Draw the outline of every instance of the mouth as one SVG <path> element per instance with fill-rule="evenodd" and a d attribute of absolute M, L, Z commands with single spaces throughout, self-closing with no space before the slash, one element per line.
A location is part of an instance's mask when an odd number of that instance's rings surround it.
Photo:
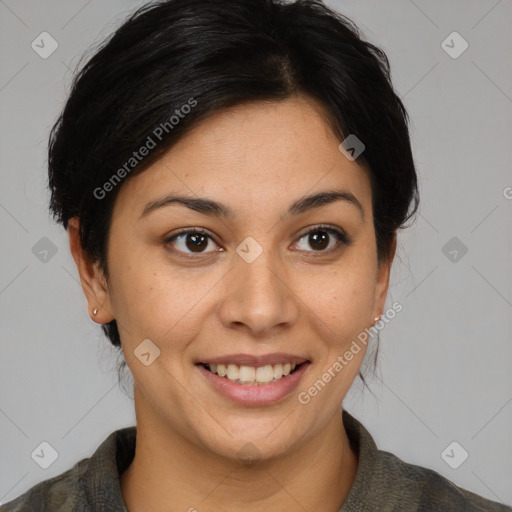
<path fill-rule="evenodd" d="M 266 360 L 270 358 L 245 358 L 236 365 L 233 361 L 227 362 L 218 359 L 214 362 L 200 362 L 195 365 L 206 382 L 213 390 L 231 401 L 244 406 L 266 406 L 277 403 L 290 397 L 299 386 L 312 363 L 308 360 L 297 358 L 293 361 L 287 358 L 285 363 L 281 357 L 279 362 Z"/>
<path fill-rule="evenodd" d="M 254 366 L 231 364 L 222 364 L 198 363 L 211 373 L 239 385 L 252 386 L 259 386 L 272 384 L 280 381 L 300 370 L 301 367 L 310 361 L 306 361 L 302 363 L 271 364 L 260 366 Z"/>

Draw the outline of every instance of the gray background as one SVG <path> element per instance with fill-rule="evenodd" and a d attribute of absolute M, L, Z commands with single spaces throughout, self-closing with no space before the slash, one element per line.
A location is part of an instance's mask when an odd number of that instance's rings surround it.
<path fill-rule="evenodd" d="M 364 423 L 380 447 L 410 462 L 434 469 L 457 484 L 493 500 L 512 504 L 512 464 L 511 307 L 512 199 L 511 151 L 512 115 L 511 37 L 512 5 L 511 0 L 433 1 L 339 1 L 327 2 L 359 24 L 365 38 L 382 47 L 390 59 L 394 83 L 411 116 L 412 144 L 420 177 L 422 206 L 415 225 L 399 235 L 399 248 L 393 269 L 388 304 L 399 300 L 405 307 L 382 332 L 378 374 L 369 381 L 375 397 L 355 383 L 344 406 Z M 90 320 L 65 231 L 51 220 L 47 210 L 46 147 L 49 130 L 63 106 L 73 72 L 82 54 L 104 39 L 141 2 L 133 0 L 45 1 L 0 0 L 0 142 L 1 193 L 0 198 L 1 255 L 0 298 L 2 356 L 0 360 L 0 502 L 9 501 L 40 481 L 64 472 L 80 459 L 91 455 L 108 434 L 118 428 L 135 424 L 133 402 L 118 388 L 115 353 L 96 324 Z M 39 468 L 30 454 L 44 440 L 58 451 L 58 459 L 47 469 Z M 470 454 L 467 460 L 455 470 L 444 461 L 440 453 L 455 440 Z M 30 46 L 42 31 L 48 31 L 60 46 L 44 60 Z M 470 44 L 458 58 L 451 58 L 440 44 L 455 30 Z M 45 236 L 58 251 L 42 262 L 33 248 Z M 455 236 L 460 248 L 446 244 Z M 461 258 L 461 243 L 469 250 Z M 448 40 L 454 51 L 462 47 Z"/>

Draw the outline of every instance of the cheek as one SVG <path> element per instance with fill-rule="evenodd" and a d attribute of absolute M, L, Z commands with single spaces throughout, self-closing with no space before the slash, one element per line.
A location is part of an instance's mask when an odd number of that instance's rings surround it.
<path fill-rule="evenodd" d="M 327 270 L 321 270 L 308 272 L 308 278 L 297 282 L 298 296 L 307 298 L 307 304 L 320 318 L 328 320 L 329 325 L 337 326 L 336 331 L 342 326 L 351 327 L 366 322 L 373 306 L 376 280 L 376 264 L 374 260 L 359 253 L 354 253 L 350 258 L 342 259 L 339 264 Z"/>
<path fill-rule="evenodd" d="M 115 269 L 117 274 L 114 314 L 126 328 L 126 334 L 135 341 L 153 337 L 156 343 L 165 344 L 170 338 L 177 342 L 181 336 L 185 331 L 190 338 L 199 327 L 203 303 L 202 298 L 209 287 L 213 287 L 214 283 L 208 284 L 211 278 L 201 277 L 190 270 L 182 270 L 172 269 L 168 266 L 152 263 L 146 258 L 147 265 L 133 261 L 126 261 Z"/>

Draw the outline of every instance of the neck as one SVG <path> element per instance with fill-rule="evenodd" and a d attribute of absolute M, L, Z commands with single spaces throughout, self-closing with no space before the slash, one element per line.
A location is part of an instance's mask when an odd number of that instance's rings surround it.
<path fill-rule="evenodd" d="M 289 511 L 320 510 L 337 512 L 345 499 L 355 478 L 358 462 L 345 431 L 340 411 L 319 435 L 298 447 L 294 452 L 275 459 L 256 462 L 252 465 L 243 465 L 238 461 L 229 460 L 204 450 L 162 424 L 149 422 L 137 422 L 136 454 L 131 464 L 121 476 L 121 484 L 124 500 L 130 512 L 189 510 L 243 510 L 247 512 L 267 510 L 285 510 Z M 224 506 L 229 502 L 229 509 Z"/>

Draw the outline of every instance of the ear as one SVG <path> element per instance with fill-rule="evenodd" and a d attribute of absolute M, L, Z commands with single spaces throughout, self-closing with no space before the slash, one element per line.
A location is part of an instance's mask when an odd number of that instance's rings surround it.
<path fill-rule="evenodd" d="M 89 314 L 92 320 L 101 324 L 107 323 L 114 319 L 111 308 L 110 299 L 107 283 L 103 273 L 99 267 L 99 262 L 92 262 L 88 255 L 81 245 L 79 230 L 79 219 L 75 217 L 69 220 L 67 229 L 69 237 L 70 249 L 78 270 L 82 287 L 88 303 Z M 92 311 L 96 308 L 99 310 L 95 316 Z"/>
<path fill-rule="evenodd" d="M 380 317 L 383 313 L 385 305 L 389 284 L 391 267 L 396 250 L 397 240 L 397 236 L 395 231 L 390 249 L 389 259 L 386 261 L 382 261 L 378 263 L 378 271 L 374 301 L 374 307 L 371 322 L 373 325 L 375 317 Z"/>

